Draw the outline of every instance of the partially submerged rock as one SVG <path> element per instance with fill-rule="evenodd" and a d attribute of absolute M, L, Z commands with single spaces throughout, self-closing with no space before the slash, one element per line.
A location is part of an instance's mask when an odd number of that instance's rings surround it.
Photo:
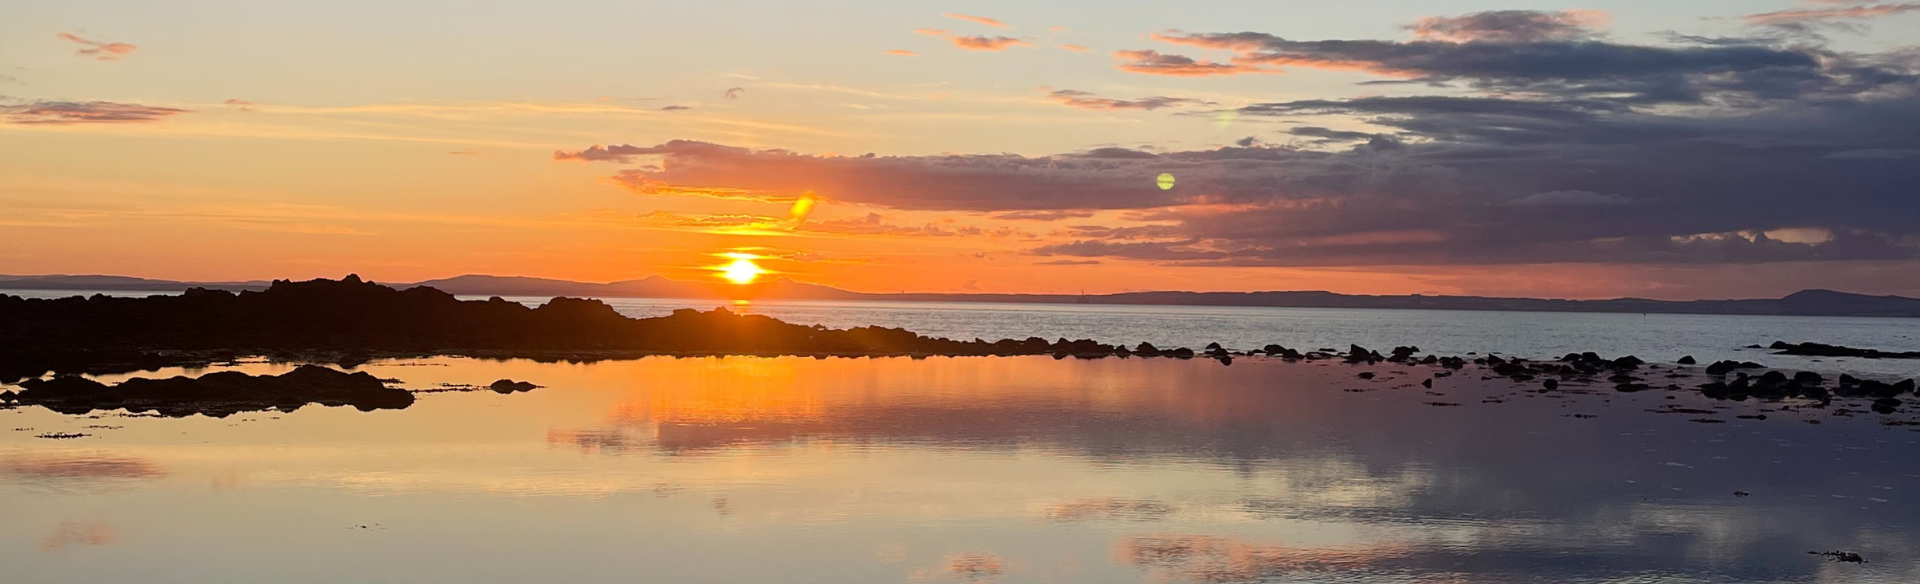
<path fill-rule="evenodd" d="M 66 376 L 24 382 L 16 400 L 22 404 L 42 406 L 60 413 L 77 415 L 99 410 L 123 409 L 136 413 L 150 411 L 177 418 L 195 414 L 223 417 L 239 412 L 273 410 L 290 411 L 314 402 L 328 406 L 351 406 L 364 411 L 407 408 L 415 397 L 405 390 L 387 387 L 381 380 L 365 372 L 347 373 L 320 366 L 306 365 L 284 374 L 255 376 L 238 372 L 216 372 L 193 378 L 183 376 L 164 379 L 135 378 L 112 386 L 81 377 Z"/>

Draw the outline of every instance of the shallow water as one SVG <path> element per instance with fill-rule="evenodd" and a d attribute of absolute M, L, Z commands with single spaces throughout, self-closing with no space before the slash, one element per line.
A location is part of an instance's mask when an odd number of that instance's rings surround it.
<path fill-rule="evenodd" d="M 366 412 L 337 408 L 176 419 L 64 416 L 32 407 L 0 412 L 0 432 L 0 560 L 11 582 L 1208 582 L 1908 582 L 1920 580 L 1920 433 L 1827 411 L 1769 412 L 1766 421 L 1735 418 L 1778 406 L 1703 402 L 1695 395 L 1661 392 L 1539 395 L 1465 373 L 1435 380 L 1434 396 L 1415 384 L 1433 370 L 1418 367 L 1119 359 L 1091 361 L 1025 357 L 904 359 L 706 358 L 563 364 L 447 358 L 372 364 L 361 368 L 416 389 L 514 378 L 548 386 L 528 394 L 429 393 L 407 410 Z M 1805 552 L 1832 548 L 1861 552 L 1870 564 L 1836 564 Z M 1704 416 L 1646 413 L 1669 404 L 1723 411 Z M 34 438 L 51 430 L 92 434 L 72 441 Z M 284 365 L 246 364 L 244 370 L 277 373 Z"/>

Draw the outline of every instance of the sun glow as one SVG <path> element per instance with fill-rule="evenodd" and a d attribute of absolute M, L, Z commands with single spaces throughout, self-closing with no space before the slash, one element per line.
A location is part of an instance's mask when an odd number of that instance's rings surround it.
<path fill-rule="evenodd" d="M 718 268 L 722 276 L 727 280 L 735 284 L 746 284 L 751 283 L 760 275 L 766 273 L 764 269 L 753 262 L 751 258 L 741 257 L 736 257 L 733 262 L 722 267 Z"/>

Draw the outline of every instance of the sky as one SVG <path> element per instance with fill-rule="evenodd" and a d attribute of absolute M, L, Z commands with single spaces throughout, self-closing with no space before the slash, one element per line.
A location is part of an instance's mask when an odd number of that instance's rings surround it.
<path fill-rule="evenodd" d="M 1775 297 L 1808 288 L 1920 296 L 1920 15 L 1920 3 L 1891 0 L 1516 1 L 934 2 L 340 1 L 286 5 L 231 1 L 28 0 L 0 19 L 0 274 L 110 274 L 200 281 L 359 276 L 387 283 L 486 273 L 603 282 L 659 276 L 717 282 L 742 257 L 779 277 L 861 291 L 1099 293 L 1145 290 L 1329 290 L 1343 293 L 1688 298 Z"/>

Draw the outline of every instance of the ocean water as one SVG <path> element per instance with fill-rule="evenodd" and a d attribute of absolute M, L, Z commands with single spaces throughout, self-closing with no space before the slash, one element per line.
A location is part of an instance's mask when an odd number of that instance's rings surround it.
<path fill-rule="evenodd" d="M 440 358 L 369 363 L 361 369 L 416 390 L 510 378 L 547 386 L 527 394 L 423 393 L 410 408 L 369 412 L 322 407 L 211 417 L 68 416 L 29 406 L 0 412 L 0 581 L 25 584 L 407 583 L 1147 583 L 1338 582 L 1361 583 L 1899 583 L 1920 581 L 1920 440 L 1910 413 L 1887 417 L 1759 403 L 1713 403 L 1688 392 L 1623 393 L 1581 386 L 1546 395 L 1468 371 L 1419 386 L 1435 369 L 1242 359 L 1229 366 L 1206 360 L 999 358 L 652 358 L 580 364 Z M 1838 563 L 1808 551 L 1857 551 L 1868 563 Z M 233 367 L 255 373 L 285 372 L 289 365 L 249 363 Z M 52 431 L 87 434 L 65 441 L 35 437 Z"/>

